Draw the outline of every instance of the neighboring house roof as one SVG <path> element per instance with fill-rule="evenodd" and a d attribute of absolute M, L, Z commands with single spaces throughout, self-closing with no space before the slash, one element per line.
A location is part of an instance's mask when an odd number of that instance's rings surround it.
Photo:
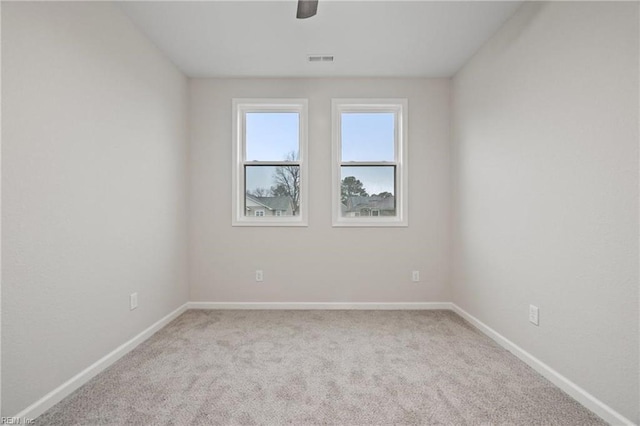
<path fill-rule="evenodd" d="M 364 208 L 383 210 L 395 210 L 395 196 L 390 196 L 385 198 L 377 196 L 350 196 L 346 202 L 346 211 L 359 211 Z"/>
<path fill-rule="evenodd" d="M 290 197 L 286 196 L 264 197 L 259 197 L 247 194 L 247 198 L 250 199 L 256 203 L 261 205 L 270 210 L 274 210 L 287 211 L 292 208 L 292 202 Z"/>

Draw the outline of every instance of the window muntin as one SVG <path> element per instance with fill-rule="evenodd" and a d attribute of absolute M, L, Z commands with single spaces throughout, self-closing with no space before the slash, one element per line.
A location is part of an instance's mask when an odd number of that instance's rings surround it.
<path fill-rule="evenodd" d="M 233 226 L 305 226 L 307 217 L 306 200 L 307 173 L 305 160 L 307 135 L 306 128 L 307 100 L 301 99 L 280 99 L 250 100 L 234 99 L 233 104 L 234 127 Z"/>
<path fill-rule="evenodd" d="M 406 99 L 360 100 L 334 99 L 332 103 L 333 121 L 333 226 L 407 226 L 407 155 L 406 117 L 407 103 Z"/>

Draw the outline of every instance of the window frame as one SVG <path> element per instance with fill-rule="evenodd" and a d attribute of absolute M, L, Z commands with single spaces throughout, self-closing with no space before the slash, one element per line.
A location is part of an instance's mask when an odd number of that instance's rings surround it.
<path fill-rule="evenodd" d="M 232 139 L 233 143 L 232 156 L 232 226 L 308 226 L 308 169 L 307 165 L 308 127 L 308 100 L 301 98 L 233 98 L 232 103 Z M 266 215 L 261 217 L 251 216 L 245 216 L 245 166 L 277 166 L 286 164 L 300 166 L 300 195 L 299 206 L 300 212 L 298 216 L 278 216 Z M 290 113 L 299 113 L 298 161 L 246 161 L 246 147 L 245 118 L 247 113 L 261 113 L 259 112 Z"/>
<path fill-rule="evenodd" d="M 333 227 L 408 227 L 408 100 L 404 98 L 370 99 L 353 99 L 333 98 L 332 103 L 332 221 Z M 341 213 L 341 168 L 351 166 L 395 166 L 395 193 L 396 215 L 392 217 L 386 216 L 365 216 L 343 217 Z M 356 161 L 342 162 L 342 113 L 393 113 L 395 118 L 394 123 L 394 161 Z"/>

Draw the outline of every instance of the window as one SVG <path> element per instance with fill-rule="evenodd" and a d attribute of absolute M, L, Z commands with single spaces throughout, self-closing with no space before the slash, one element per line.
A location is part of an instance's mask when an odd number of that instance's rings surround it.
<path fill-rule="evenodd" d="M 307 99 L 233 99 L 233 176 L 232 225 L 237 226 L 307 226 L 307 174 L 306 161 L 307 131 Z"/>
<path fill-rule="evenodd" d="M 333 99 L 332 104 L 333 136 L 333 226 L 408 226 L 407 175 L 407 99 Z"/>

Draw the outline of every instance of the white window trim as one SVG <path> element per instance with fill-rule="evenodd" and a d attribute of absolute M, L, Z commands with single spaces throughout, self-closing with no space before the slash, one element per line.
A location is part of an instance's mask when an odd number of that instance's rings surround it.
<path fill-rule="evenodd" d="M 334 227 L 408 227 L 408 99 L 332 99 L 332 218 Z M 347 166 L 351 164 L 379 166 L 390 165 L 396 165 L 396 173 L 395 177 L 396 185 L 395 193 L 396 207 L 396 216 L 392 217 L 384 216 L 368 216 L 342 217 L 340 197 L 341 166 Z M 394 162 L 341 162 L 341 116 L 342 112 L 395 112 L 395 153 L 396 157 Z"/>
<path fill-rule="evenodd" d="M 308 99 L 255 99 L 233 98 L 232 103 L 232 115 L 233 119 L 232 134 L 233 145 L 232 154 L 232 226 L 308 226 L 308 182 L 307 151 L 308 129 L 307 125 L 308 119 Z M 245 162 L 244 117 L 247 112 L 298 112 L 300 117 L 299 128 L 299 160 L 295 163 L 300 166 L 300 214 L 296 216 L 266 216 L 257 218 L 253 216 L 244 216 L 245 195 L 244 168 Z M 256 162 L 256 165 L 271 163 L 277 164 L 283 162 L 265 162 Z"/>

